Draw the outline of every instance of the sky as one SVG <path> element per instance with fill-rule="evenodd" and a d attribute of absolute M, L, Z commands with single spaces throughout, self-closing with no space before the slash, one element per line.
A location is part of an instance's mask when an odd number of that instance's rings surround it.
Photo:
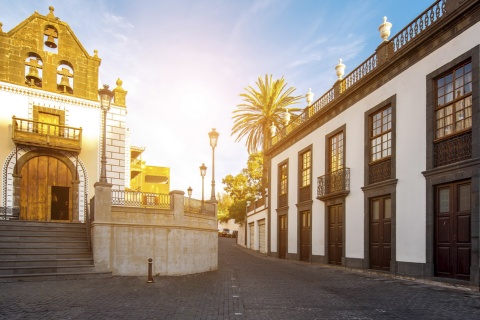
<path fill-rule="evenodd" d="M 335 67 L 341 57 L 346 67 L 345 76 L 372 55 L 381 42 L 378 29 L 385 15 L 392 24 L 391 38 L 431 5 L 433 0 L 195 0 L 4 0 L 0 0 L 0 21 L 6 33 L 37 11 L 44 16 L 49 12 L 48 7 L 53 5 L 55 16 L 67 23 L 90 55 L 96 50 L 101 59 L 100 82 L 114 88 L 117 78 L 123 79 L 123 87 L 127 92 L 127 126 L 130 130 L 132 145 L 146 148 L 142 158 L 150 165 L 170 167 L 170 189 L 186 191 L 190 185 L 193 190 L 193 198 L 201 199 L 202 181 L 199 168 L 204 162 L 207 167 L 205 182 L 205 199 L 210 198 L 212 173 L 212 151 L 207 133 L 214 127 L 220 134 L 215 152 L 215 180 L 217 193 L 223 191 L 222 178 L 229 174 L 236 175 L 246 166 L 248 156 L 244 140 L 235 143 L 236 136 L 231 136 L 232 113 L 242 101 L 240 95 L 249 86 L 254 86 L 259 76 L 272 75 L 274 79 L 284 77 L 289 87 L 295 87 L 295 95 L 305 95 L 311 87 L 315 101 L 331 88 L 336 80 Z M 297 107 L 304 108 L 307 104 L 304 98 Z"/>

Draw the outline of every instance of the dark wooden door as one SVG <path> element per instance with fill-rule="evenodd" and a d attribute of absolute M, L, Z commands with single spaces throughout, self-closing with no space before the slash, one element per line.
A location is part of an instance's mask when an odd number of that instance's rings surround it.
<path fill-rule="evenodd" d="M 329 228 L 328 233 L 328 262 L 331 264 L 342 265 L 343 243 L 343 204 L 328 207 L 328 224 Z"/>
<path fill-rule="evenodd" d="M 464 181 L 438 186 L 436 187 L 435 208 L 435 276 L 466 280 L 470 280 L 471 250 L 471 198 L 470 181 Z"/>
<path fill-rule="evenodd" d="M 310 261 L 311 235 L 311 213 L 308 209 L 308 211 L 302 211 L 300 214 L 300 260 L 305 261 Z"/>
<path fill-rule="evenodd" d="M 56 158 L 47 156 L 39 156 L 31 159 L 26 162 L 21 170 L 20 203 L 20 220 L 48 221 L 51 220 L 52 188 L 54 186 L 69 188 L 72 186 L 72 174 L 66 164 Z M 70 220 L 70 212 L 72 212 L 71 203 L 71 194 L 69 194 L 67 200 L 63 202 L 68 204 L 68 220 Z"/>
<path fill-rule="evenodd" d="M 283 215 L 279 216 L 279 258 L 280 258 L 286 259 L 287 247 L 288 228 L 287 223 L 287 215 Z"/>
<path fill-rule="evenodd" d="M 372 199 L 370 203 L 370 267 L 374 269 L 390 271 L 391 249 L 391 198 L 389 196 Z"/>

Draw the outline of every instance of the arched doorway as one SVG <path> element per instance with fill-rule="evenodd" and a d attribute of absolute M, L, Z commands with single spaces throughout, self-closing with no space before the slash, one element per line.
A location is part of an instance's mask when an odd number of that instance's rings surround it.
<path fill-rule="evenodd" d="M 66 163 L 56 157 L 48 155 L 38 155 L 27 160 L 21 168 L 20 199 L 20 220 L 48 221 L 60 221 L 67 222 L 72 221 L 73 190 L 72 177 L 72 171 Z"/>

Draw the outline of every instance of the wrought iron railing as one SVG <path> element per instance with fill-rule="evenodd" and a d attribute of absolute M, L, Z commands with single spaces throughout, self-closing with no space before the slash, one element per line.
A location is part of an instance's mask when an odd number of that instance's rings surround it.
<path fill-rule="evenodd" d="M 472 159 L 472 133 L 470 130 L 469 132 L 436 142 L 434 144 L 434 167 L 442 166 L 464 160 Z"/>
<path fill-rule="evenodd" d="M 81 150 L 82 134 L 82 128 L 76 128 L 67 126 L 52 124 L 31 120 L 12 117 L 12 140 L 16 143 L 27 145 L 31 145 L 50 148 L 56 148 L 64 150 L 78 152 Z"/>
<path fill-rule="evenodd" d="M 391 167 L 391 160 L 389 157 L 389 159 L 370 164 L 369 167 L 369 184 L 371 184 L 387 180 L 392 178 Z"/>
<path fill-rule="evenodd" d="M 145 207 L 156 208 L 160 209 L 173 210 L 173 203 L 172 196 L 167 194 L 150 193 L 142 192 L 131 191 L 117 190 L 112 190 L 112 205 L 116 206 L 137 207 Z"/>
<path fill-rule="evenodd" d="M 419 34 L 435 23 L 446 14 L 446 4 L 447 0 L 438 0 L 431 6 L 421 14 L 412 22 L 393 37 L 389 42 L 389 55 L 390 57 L 397 53 L 400 49 L 408 45 L 409 42 Z M 332 88 L 323 95 L 310 106 L 303 111 L 303 113 L 294 118 L 288 126 L 278 131 L 276 135 L 267 141 L 266 148 L 270 148 L 288 136 L 292 131 L 311 118 L 315 114 L 336 99 L 335 90 Z M 346 91 L 364 78 L 375 69 L 377 68 L 379 61 L 375 52 L 356 68 L 341 80 L 339 91 L 340 94 Z"/>
<path fill-rule="evenodd" d="M 392 49 L 394 53 L 405 47 L 405 45 L 415 38 L 419 34 L 438 21 L 446 12 L 446 4 L 447 0 L 439 0 L 434 3 L 426 10 L 416 18 L 408 25 L 394 36 L 392 38 L 389 42 L 393 44 Z"/>
<path fill-rule="evenodd" d="M 278 197 L 278 207 L 280 208 L 288 206 L 288 194 L 283 194 Z"/>
<path fill-rule="evenodd" d="M 317 197 L 322 197 L 334 193 L 346 191 L 350 191 L 350 168 L 344 168 L 317 178 Z"/>
<path fill-rule="evenodd" d="M 308 201 L 312 199 L 311 192 L 311 185 L 307 185 L 309 186 L 302 187 L 300 188 L 299 193 L 299 202 Z"/>

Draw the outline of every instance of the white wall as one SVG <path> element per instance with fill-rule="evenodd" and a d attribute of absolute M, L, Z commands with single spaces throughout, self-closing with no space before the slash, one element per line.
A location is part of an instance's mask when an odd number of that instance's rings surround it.
<path fill-rule="evenodd" d="M 396 176 L 398 180 L 396 197 L 396 249 L 396 257 L 398 261 L 418 262 L 426 262 L 425 179 L 422 174 L 426 167 L 426 75 L 430 73 L 479 44 L 480 23 L 477 24 L 405 71 L 349 108 L 338 116 L 322 126 L 271 159 L 271 234 L 270 238 L 272 251 L 278 252 L 277 245 L 278 230 L 276 213 L 278 194 L 278 164 L 288 159 L 289 163 L 288 203 L 289 207 L 288 218 L 288 253 L 297 253 L 297 204 L 298 152 L 311 144 L 313 145 L 312 162 L 312 196 L 314 200 L 312 209 L 312 255 L 323 255 L 325 246 L 325 221 L 324 202 L 315 199 L 317 178 L 325 174 L 325 136 L 346 123 L 346 149 L 345 166 L 350 168 L 350 193 L 346 198 L 345 209 L 346 217 L 344 229 L 346 233 L 345 248 L 346 257 L 364 258 L 364 194 L 361 188 L 364 184 L 364 113 L 396 94 Z"/>

